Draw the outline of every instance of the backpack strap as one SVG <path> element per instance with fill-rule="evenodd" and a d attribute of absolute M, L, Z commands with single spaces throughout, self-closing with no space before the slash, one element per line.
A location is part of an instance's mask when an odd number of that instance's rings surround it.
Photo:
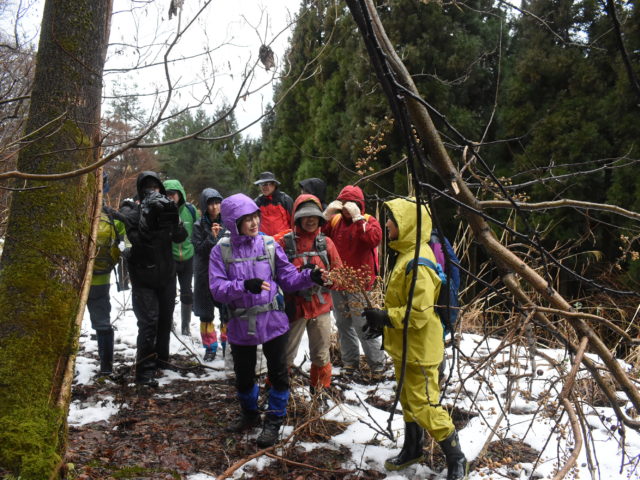
<path fill-rule="evenodd" d="M 431 269 L 436 272 L 441 281 L 442 285 L 446 285 L 447 281 L 447 277 L 442 268 L 439 264 L 435 263 L 429 259 L 424 257 L 418 257 L 417 265 L 425 266 Z M 413 258 L 412 260 L 408 262 L 406 267 L 405 274 L 407 275 L 412 271 L 415 266 Z"/>
<path fill-rule="evenodd" d="M 191 214 L 193 218 L 193 222 L 195 223 L 197 218 L 196 210 L 194 205 L 188 202 L 185 202 L 185 205 Z"/>
<path fill-rule="evenodd" d="M 283 236 L 283 238 L 285 245 L 285 252 L 287 256 L 290 261 L 294 259 L 297 252 L 294 232 L 290 231 Z"/>
<path fill-rule="evenodd" d="M 231 263 L 252 262 L 268 260 L 269 261 L 273 279 L 275 280 L 275 242 L 273 237 L 263 235 L 264 254 L 254 257 L 233 257 L 230 240 L 229 236 L 223 236 L 218 243 L 220 246 L 222 257 L 225 267 Z M 242 307 L 235 309 L 228 307 L 231 317 L 237 317 L 248 321 L 248 335 L 255 335 L 256 331 L 256 327 L 257 315 L 262 312 L 282 309 L 279 298 L 277 294 L 269 304 L 257 305 L 247 308 Z"/>

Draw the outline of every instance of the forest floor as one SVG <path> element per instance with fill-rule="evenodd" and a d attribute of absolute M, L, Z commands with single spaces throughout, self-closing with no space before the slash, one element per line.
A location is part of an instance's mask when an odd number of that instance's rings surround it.
<path fill-rule="evenodd" d="M 254 439 L 258 430 L 241 435 L 226 433 L 225 428 L 238 411 L 233 380 L 227 379 L 197 381 L 197 376 L 206 377 L 206 368 L 195 363 L 188 355 L 174 355 L 172 360 L 178 374 L 187 378 L 173 380 L 159 388 L 137 387 L 130 383 L 130 373 L 124 365 L 111 379 L 98 379 L 93 383 L 74 386 L 73 400 L 80 402 L 98 402 L 106 398 L 119 407 L 117 412 L 106 420 L 70 427 L 66 463 L 72 466 L 65 477 L 70 480 L 107 479 L 151 479 L 214 478 L 236 464 L 252 457 L 258 452 Z M 353 456 L 347 447 L 329 447 L 323 444 L 346 429 L 346 423 L 318 418 L 325 406 L 306 394 L 304 373 L 298 372 L 293 381 L 294 388 L 287 422 L 296 432 L 288 441 L 263 454 L 274 461 L 260 467 L 244 467 L 245 478 L 276 479 L 387 479 L 386 474 L 364 464 L 356 469 L 343 468 Z M 514 466 L 521 462 L 533 462 L 539 453 L 523 443 L 515 441 L 495 441 L 484 455 L 473 462 L 472 466 L 488 467 L 494 464 Z M 335 379 L 330 405 L 344 401 L 343 391 L 354 383 L 369 389 L 365 404 L 389 411 L 393 404 L 386 397 L 376 395 L 376 387 L 363 373 L 346 383 L 339 376 Z M 444 459 L 439 449 L 430 443 L 425 449 L 429 465 L 434 471 L 433 476 L 424 478 L 441 478 L 437 473 L 444 469 Z M 470 417 L 469 413 L 453 410 L 457 428 L 462 429 Z M 308 447 L 317 442 L 317 449 Z"/>
<path fill-rule="evenodd" d="M 255 441 L 260 430 L 256 428 L 244 434 L 229 434 L 224 430 L 239 412 L 229 359 L 220 355 L 212 362 L 202 363 L 203 351 L 198 334 L 198 318 L 192 319 L 190 336 L 171 335 L 171 368 L 158 371 L 158 388 L 139 388 L 133 382 L 137 329 L 129 292 L 112 292 L 113 324 L 116 331 L 115 374 L 109 378 L 99 378 L 97 347 L 87 314 L 83 320 L 68 422 L 69 428 L 64 480 L 159 479 L 212 480 L 218 478 L 289 479 L 293 480 L 338 479 L 440 480 L 446 478 L 446 467 L 439 446 L 427 438 L 424 448 L 425 461 L 397 472 L 387 472 L 383 461 L 397 454 L 403 442 L 404 422 L 399 405 L 394 409 L 396 383 L 390 358 L 382 381 L 372 381 L 364 360 L 356 377 L 344 378 L 340 372 L 340 355 L 335 343 L 332 349 L 333 376 L 330 394 L 320 399 L 311 396 L 308 386 L 308 343 L 304 336 L 291 376 L 291 396 L 281 442 L 271 449 L 259 451 Z M 465 333 L 456 339 L 457 349 L 447 348 L 450 380 L 441 402 L 450 411 L 460 435 L 460 444 L 470 462 L 469 480 L 551 479 L 566 462 L 575 446 L 571 428 L 557 400 L 570 358 L 565 350 L 537 348 L 535 362 L 526 348 L 484 335 Z M 568 478 L 591 478 L 595 480 L 640 479 L 640 433 L 628 428 L 621 437 L 612 406 L 587 395 L 592 382 L 582 371 L 576 381 L 587 437 Z M 260 377 L 262 406 L 266 403 L 263 372 Z M 173 321 L 179 323 L 179 307 Z"/>

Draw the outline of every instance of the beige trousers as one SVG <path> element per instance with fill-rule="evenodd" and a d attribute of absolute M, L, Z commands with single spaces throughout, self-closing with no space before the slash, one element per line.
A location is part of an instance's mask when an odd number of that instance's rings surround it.
<path fill-rule="evenodd" d="M 311 319 L 302 318 L 290 323 L 289 339 L 287 346 L 287 361 L 289 366 L 293 365 L 303 335 L 306 329 L 309 342 L 309 350 L 311 363 L 321 368 L 330 362 L 331 325 L 330 312 Z"/>

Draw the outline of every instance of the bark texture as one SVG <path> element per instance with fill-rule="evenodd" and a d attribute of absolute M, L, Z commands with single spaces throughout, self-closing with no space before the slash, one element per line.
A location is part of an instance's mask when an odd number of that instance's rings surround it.
<path fill-rule="evenodd" d="M 26 189 L 13 193 L 3 254 L 0 264 L 0 469 L 11 471 L 22 479 L 44 479 L 56 477 L 65 448 L 69 382 L 63 382 L 65 374 L 74 366 L 77 328 L 75 320 L 84 304 L 81 294 L 92 246 L 89 241 L 92 213 L 95 207 L 96 175 L 82 175 L 52 182 L 28 181 L 19 185 Z M 34 85 L 24 143 L 18 161 L 19 171 L 43 174 L 69 172 L 92 163 L 98 156 L 99 125 L 103 66 L 108 39 L 111 0 L 47 0 L 44 9 Z"/>

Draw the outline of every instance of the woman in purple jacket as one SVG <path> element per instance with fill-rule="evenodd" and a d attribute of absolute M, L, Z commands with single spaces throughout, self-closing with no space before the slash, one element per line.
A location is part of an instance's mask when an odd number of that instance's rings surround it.
<path fill-rule="evenodd" d="M 209 266 L 209 283 L 212 295 L 215 300 L 229 307 L 228 339 L 233 357 L 238 397 L 241 408 L 241 414 L 237 421 L 227 428 L 232 432 L 239 432 L 257 425 L 261 422 L 257 404 L 259 388 L 255 378 L 256 350 L 257 345 L 263 344 L 263 352 L 267 360 L 268 376 L 272 386 L 269 391 L 268 410 L 264 420 L 263 429 L 257 440 L 258 447 L 264 448 L 275 444 L 279 436 L 279 431 L 284 419 L 289 396 L 289 381 L 286 358 L 289 324 L 279 289 L 289 292 L 310 288 L 314 282 L 323 285 L 322 271 L 318 269 L 298 271 L 288 260 L 280 245 L 271 237 L 259 235 L 260 211 L 255 202 L 244 194 L 237 194 L 224 199 L 221 205 L 221 215 L 224 224 L 230 233 L 230 238 L 223 238 L 211 251 Z"/>

